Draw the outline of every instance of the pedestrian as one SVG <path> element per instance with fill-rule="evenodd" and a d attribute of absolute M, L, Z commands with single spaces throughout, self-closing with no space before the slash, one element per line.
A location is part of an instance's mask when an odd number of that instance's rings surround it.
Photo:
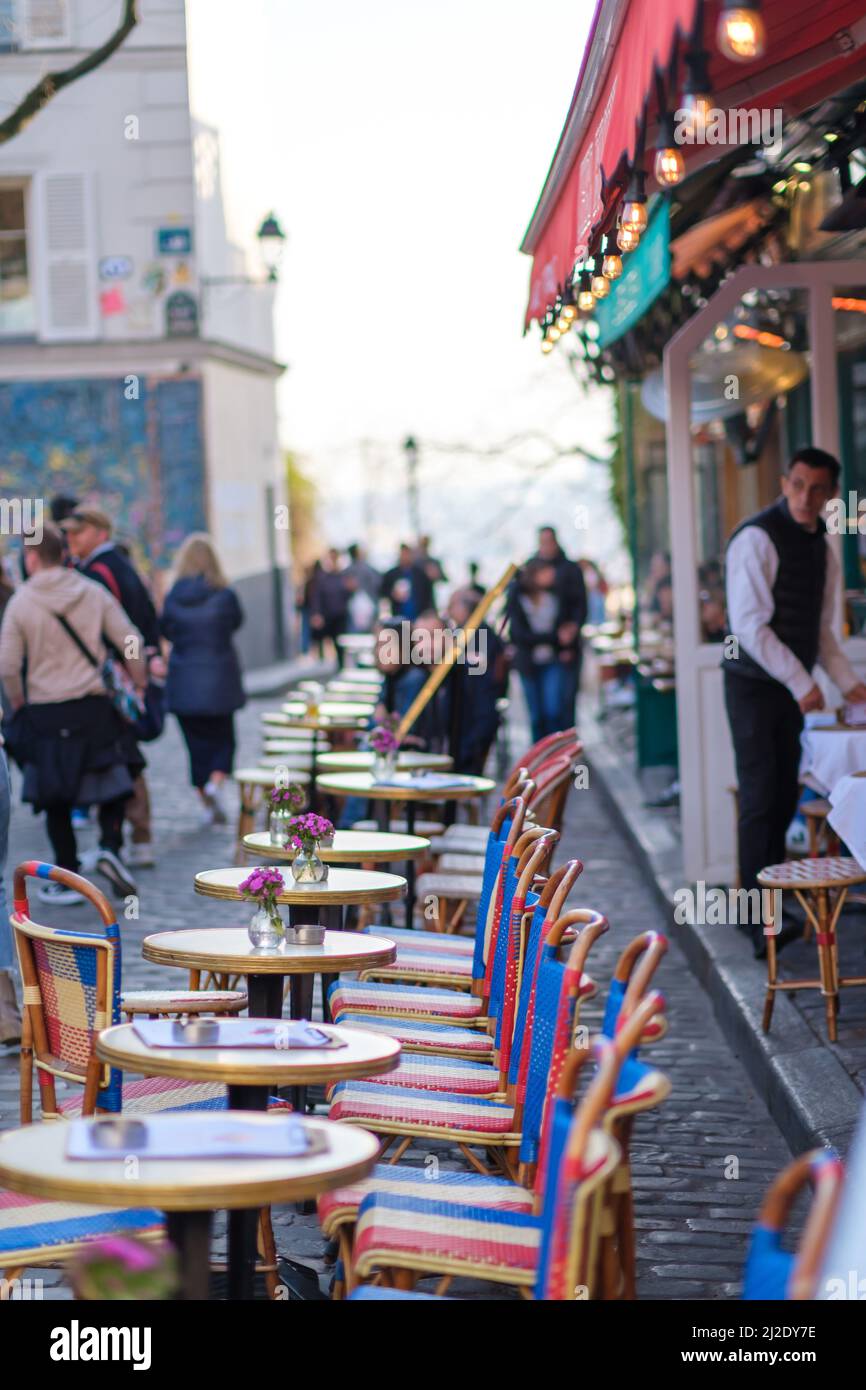
<path fill-rule="evenodd" d="M 8 768 L 4 751 L 0 747 L 0 1046 L 7 1046 L 19 1043 L 21 1038 L 21 1015 L 16 996 L 14 980 L 14 947 L 5 882 L 6 876 L 10 814 L 10 784 Z"/>
<path fill-rule="evenodd" d="M 557 657 L 562 669 L 561 704 L 557 724 L 558 729 L 571 728 L 575 722 L 582 661 L 581 630 L 587 618 L 587 592 L 580 565 L 568 558 L 560 545 L 554 527 L 547 525 L 538 530 L 538 547 L 535 558 L 553 567 L 555 579 L 553 589 L 557 602 L 556 633 L 557 639 Z"/>
<path fill-rule="evenodd" d="M 367 560 L 365 552 L 359 544 L 353 543 L 348 546 L 349 563 L 345 571 L 345 579 L 350 593 L 349 604 L 349 614 L 350 630 L 356 633 L 368 633 L 372 631 L 377 614 L 379 596 L 383 577 Z"/>
<path fill-rule="evenodd" d="M 166 687 L 166 707 L 176 715 L 188 749 L 191 780 L 202 802 L 203 825 L 226 822 L 223 784 L 232 771 L 235 749 L 234 715 L 246 702 L 233 636 L 245 620 L 236 592 L 228 585 L 209 535 L 195 532 L 186 538 L 177 556 L 174 582 L 166 597 L 161 619 L 161 633 L 171 646 Z"/>
<path fill-rule="evenodd" d="M 400 544 L 397 564 L 386 572 L 382 581 L 381 596 L 389 602 L 392 616 L 413 622 L 423 614 L 435 609 L 433 584 L 425 568 L 417 562 L 415 551 L 407 543 Z"/>
<path fill-rule="evenodd" d="M 841 465 L 831 454 L 808 446 L 794 453 L 781 480 L 782 496 L 739 525 L 727 545 L 726 560 L 728 623 L 735 642 L 723 661 L 725 700 L 733 740 L 738 784 L 738 839 L 741 888 L 755 890 L 760 870 L 785 860 L 785 835 L 797 808 L 801 733 L 806 713 L 824 708 L 824 697 L 812 674 L 818 664 L 852 702 L 866 701 L 866 688 L 841 650 L 833 630 L 833 612 L 840 581 L 838 564 L 820 513 L 837 491 Z M 758 959 L 766 953 L 763 925 L 759 922 L 737 924 L 751 937 Z M 788 921 L 775 940 L 778 948 L 802 933 L 802 922 Z"/>
<path fill-rule="evenodd" d="M 135 881 L 122 859 L 122 831 L 125 805 L 133 790 L 123 739 L 124 723 L 107 693 L 102 671 L 107 654 L 106 639 L 121 653 L 132 636 L 143 647 L 143 639 L 112 594 L 63 564 L 64 544 L 60 530 L 47 523 L 40 538 L 25 538 L 24 555 L 28 578 L 8 602 L 0 631 L 0 676 L 12 709 L 10 750 L 23 767 L 22 800 L 44 813 L 55 864 L 77 873 L 79 863 L 70 809 L 76 804 L 98 806 L 100 837 L 95 867 L 122 896 L 137 892 Z M 83 901 L 77 893 L 49 880 L 38 889 L 41 900 L 60 906 L 77 905 Z M 126 671 L 141 691 L 147 678 L 144 657 L 132 655 L 125 660 Z"/>
<path fill-rule="evenodd" d="M 310 596 L 310 622 L 313 639 L 318 645 L 320 661 L 324 659 L 324 641 L 329 638 L 334 646 L 338 666 L 343 666 L 343 652 L 337 639 L 347 631 L 350 592 L 340 560 L 340 551 L 332 547 L 328 552 L 326 560 L 313 577 Z"/>
<path fill-rule="evenodd" d="M 585 557 L 577 561 L 582 571 L 587 594 L 587 621 L 594 626 L 601 626 L 606 621 L 606 600 L 608 592 L 608 584 L 596 562 L 589 558 Z"/>
<path fill-rule="evenodd" d="M 321 567 L 321 563 L 318 559 L 305 568 L 301 582 L 296 586 L 296 595 L 295 606 L 300 618 L 300 649 L 302 655 L 310 651 L 312 639 L 311 626 L 311 620 L 312 592 L 315 578 Z"/>
<path fill-rule="evenodd" d="M 61 523 L 70 553 L 80 573 L 106 588 L 129 616 L 144 642 L 143 655 L 151 676 L 158 680 L 164 678 L 165 668 L 159 649 L 159 627 L 155 607 L 147 588 L 125 552 L 113 538 L 113 523 L 108 514 L 96 507 L 79 505 Z M 152 835 L 149 792 L 144 773 L 146 763 L 132 728 L 128 727 L 124 733 L 129 765 L 134 784 L 134 793 L 126 808 L 125 817 L 130 827 L 130 844 L 127 852 L 128 862 L 135 867 L 152 867 L 155 863 Z"/>
<path fill-rule="evenodd" d="M 449 748 L 456 733 L 455 773 L 482 776 L 490 749 L 497 735 L 500 719 L 497 703 L 505 688 L 506 666 L 504 644 L 489 624 L 481 623 L 470 636 L 462 653 L 445 685 L 449 702 Z M 448 603 L 447 615 L 456 630 L 464 628 L 477 604 L 477 596 L 471 588 L 455 590 Z M 459 726 L 454 728 L 455 703 Z"/>
<path fill-rule="evenodd" d="M 544 737 L 563 728 L 561 721 L 564 675 L 558 652 L 557 623 L 559 604 L 555 589 L 556 577 L 554 566 L 536 558 L 529 561 L 518 574 L 510 589 L 506 609 L 515 668 L 520 678 L 529 714 L 532 740 L 537 743 Z"/>

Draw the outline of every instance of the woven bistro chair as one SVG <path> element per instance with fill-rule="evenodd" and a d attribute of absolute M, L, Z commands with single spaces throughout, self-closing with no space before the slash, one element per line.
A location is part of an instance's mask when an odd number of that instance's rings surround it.
<path fill-rule="evenodd" d="M 743 1300 L 808 1301 L 815 1298 L 819 1273 L 844 1180 L 844 1165 L 833 1149 L 815 1149 L 796 1159 L 779 1174 L 767 1193 L 751 1237 L 744 1273 Z M 811 1184 L 813 1195 L 807 1219 L 796 1254 L 782 1248 L 783 1231 L 796 1198 L 807 1183 Z"/>
<path fill-rule="evenodd" d="M 498 1097 L 513 1108 L 514 1123 L 521 1133 L 520 1159 L 528 1149 L 534 1161 L 520 1164 L 517 1181 L 446 1170 L 437 1179 L 452 1200 L 529 1208 L 546 1096 L 550 1082 L 558 1073 L 562 1050 L 569 1047 L 587 978 L 584 969 L 592 945 L 608 928 L 603 916 L 585 908 L 559 914 L 562 899 L 556 892 L 548 905 L 536 904 L 530 914 L 532 922 L 525 950 L 527 958 L 507 1047 L 498 1052 L 497 1065 L 484 1069 L 496 1079 Z M 404 1140 L 389 1163 L 379 1163 L 368 1180 L 323 1196 L 319 1202 L 320 1219 L 327 1236 L 339 1238 L 346 1268 L 351 1269 L 351 1233 L 360 1203 L 365 1193 L 384 1183 L 386 1189 L 424 1196 L 430 1190 L 416 1167 L 399 1166 L 398 1161 L 410 1141 Z M 435 1061 L 416 1083 L 432 1091 L 479 1094 L 455 1084 L 452 1066 L 437 1075 Z M 542 949 L 549 940 L 551 946 L 542 979 L 541 993 L 537 994 L 538 968 Z M 566 964 L 559 960 L 559 945 L 570 949 Z M 417 1062 L 423 1069 L 428 1059 L 405 1058 L 406 1063 Z M 402 1085 L 413 1085 L 412 1078 L 404 1077 Z"/>
<path fill-rule="evenodd" d="M 521 1144 L 524 1107 L 516 1098 L 504 1100 L 449 1091 L 382 1085 L 370 1082 L 340 1082 L 334 1087 L 330 1117 L 364 1125 L 384 1137 L 386 1150 L 395 1139 L 400 1140 L 391 1161 L 397 1161 L 418 1138 L 440 1139 L 458 1149 L 467 1163 L 485 1177 L 496 1170 L 513 1179 L 519 1171 L 518 1152 Z M 516 1037 L 514 1027 L 519 998 L 515 974 L 496 1007 L 499 1011 L 494 1039 L 497 1054 L 507 1071 L 513 1060 L 518 1064 L 530 1049 L 528 1097 L 530 1086 L 543 1096 L 558 1074 L 558 1059 L 570 1047 L 582 984 L 586 947 L 577 940 L 571 947 L 567 963 L 555 959 L 563 934 L 552 933 L 543 953 L 548 958 L 538 982 L 544 1005 L 535 1010 L 533 1026 Z M 483 1161 L 472 1151 L 477 1148 L 483 1151 Z M 517 1058 L 511 1048 L 512 1040 L 520 1052 Z"/>
<path fill-rule="evenodd" d="M 798 813 L 803 816 L 807 828 L 809 857 L 815 858 L 823 856 L 838 857 L 840 853 L 840 845 L 838 837 L 828 822 L 827 818 L 832 807 L 828 800 L 818 797 L 801 801 L 798 807 Z"/>
<path fill-rule="evenodd" d="M 534 771 L 533 776 L 522 785 L 521 792 L 527 802 L 527 811 L 529 816 L 548 829 L 560 830 L 566 802 L 583 746 L 578 744 L 571 751 L 554 755 Z M 431 851 L 438 856 L 436 874 L 458 874 L 464 877 L 478 871 L 477 848 L 474 843 L 468 844 L 456 836 L 449 841 L 446 835 Z"/>
<path fill-rule="evenodd" d="M 11 917 L 24 990 L 24 1008 L 20 1064 L 20 1123 L 32 1122 L 33 1065 L 36 1069 L 42 1118 L 59 1120 L 103 1112 L 143 1114 L 182 1110 L 221 1110 L 227 1107 L 227 1089 L 221 1084 L 192 1082 L 166 1077 L 145 1077 L 124 1083 L 121 1072 L 102 1063 L 95 1055 L 95 1042 L 100 1030 L 120 1022 L 120 1010 L 137 1005 L 136 996 L 120 994 L 122 964 L 120 934 L 112 906 L 102 893 L 81 876 L 48 864 L 30 860 L 16 867 L 14 878 L 14 908 Z M 57 881 L 76 891 L 96 908 L 104 930 L 99 934 L 42 927 L 30 919 L 26 883 L 28 877 Z M 265 1261 L 262 1267 L 271 1294 L 276 1293 L 276 1252 L 268 1208 L 261 1209 L 258 1232 Z M 146 991 L 146 1011 L 152 1015 L 185 1013 L 196 1006 L 207 991 L 185 996 L 180 991 L 169 993 L 165 1006 L 159 1009 L 153 996 L 164 992 Z M 81 1086 L 82 1091 L 58 1103 L 55 1084 L 58 1079 Z M 275 1099 L 269 1108 L 286 1109 L 286 1103 Z"/>
<path fill-rule="evenodd" d="M 361 1280 L 376 1278 L 386 1285 L 409 1291 L 420 1277 L 440 1275 L 437 1292 L 445 1293 L 454 1277 L 482 1279 L 517 1288 L 525 1298 L 566 1300 L 590 1298 L 597 1294 L 600 1196 L 616 1169 L 619 1156 L 617 1143 L 600 1125 L 616 1083 L 617 1057 L 611 1043 L 599 1044 L 597 1073 L 579 1106 L 573 1094 L 581 1069 L 592 1054 L 589 1048 L 573 1051 L 552 1098 L 540 1210 L 534 1212 L 458 1204 L 439 1197 L 410 1198 L 388 1193 L 374 1193 L 364 1199 L 359 1211 L 355 1245 L 356 1271 Z"/>
<path fill-rule="evenodd" d="M 244 837 L 255 830 L 257 818 L 266 810 L 267 802 L 264 794 L 274 787 L 277 767 L 288 767 L 290 779 L 304 788 L 308 787 L 310 779 L 309 772 L 294 768 L 287 757 L 269 767 L 256 766 L 237 769 L 231 774 L 239 789 L 239 811 L 237 829 L 237 847 L 242 853 Z"/>
<path fill-rule="evenodd" d="M 810 988 L 820 989 L 824 998 L 829 1041 L 836 1042 L 839 992 L 841 988 L 866 985 L 866 976 L 840 977 L 838 968 L 837 927 L 849 888 L 866 882 L 866 873 L 855 859 L 844 857 L 823 857 L 789 861 L 763 869 L 758 875 L 758 886 L 778 892 L 793 892 L 805 911 L 807 924 L 813 928 L 818 954 L 819 978 L 779 980 L 774 921 L 767 924 L 766 934 L 768 979 L 762 1025 L 764 1032 L 769 1032 L 776 992 Z"/>

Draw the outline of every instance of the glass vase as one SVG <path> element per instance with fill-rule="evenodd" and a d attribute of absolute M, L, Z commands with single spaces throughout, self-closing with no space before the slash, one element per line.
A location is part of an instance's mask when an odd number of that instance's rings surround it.
<path fill-rule="evenodd" d="M 282 848 L 286 847 L 291 836 L 288 824 L 294 813 L 288 806 L 279 806 L 271 811 L 269 822 L 269 836 L 271 844 Z"/>
<path fill-rule="evenodd" d="M 328 879 L 328 865 L 320 859 L 314 848 L 309 851 L 303 850 L 299 851 L 291 863 L 291 873 L 296 884 L 300 886 L 308 885 L 313 886 L 323 884 Z"/>
<path fill-rule="evenodd" d="M 251 919 L 248 929 L 249 938 L 254 949 L 275 949 L 281 945 L 285 936 L 285 928 L 276 907 L 272 912 L 265 908 L 260 908 Z"/>
<path fill-rule="evenodd" d="M 397 767 L 397 749 L 381 752 L 374 752 L 372 772 L 374 780 L 382 780 L 392 777 Z"/>

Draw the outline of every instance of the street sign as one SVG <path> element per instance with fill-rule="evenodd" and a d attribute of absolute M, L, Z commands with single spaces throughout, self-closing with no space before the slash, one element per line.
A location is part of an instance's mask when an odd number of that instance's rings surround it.
<path fill-rule="evenodd" d="M 189 255 L 192 250 L 192 230 L 187 227 L 171 227 L 157 229 L 157 254 L 162 255 Z"/>
<path fill-rule="evenodd" d="M 99 275 L 102 280 L 115 280 L 129 278 L 133 272 L 134 264 L 131 257 L 118 255 L 103 257 L 99 263 Z"/>
<path fill-rule="evenodd" d="M 198 331 L 198 305 L 196 299 L 191 295 L 182 291 L 177 291 L 166 298 L 166 333 L 168 337 L 195 336 Z"/>

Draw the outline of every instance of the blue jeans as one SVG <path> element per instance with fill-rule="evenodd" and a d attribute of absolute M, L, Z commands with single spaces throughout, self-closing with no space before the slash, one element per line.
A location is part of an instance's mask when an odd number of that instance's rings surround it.
<path fill-rule="evenodd" d="M 8 768 L 5 756 L 0 750 L 0 971 L 13 971 L 14 947 L 11 925 L 9 919 L 5 879 L 9 833 L 11 792 Z"/>
<path fill-rule="evenodd" d="M 549 734 L 558 731 L 562 726 L 560 722 L 563 706 L 564 684 L 561 663 L 551 662 L 533 668 L 529 673 L 521 674 L 521 680 L 530 718 L 532 738 L 534 743 Z"/>

